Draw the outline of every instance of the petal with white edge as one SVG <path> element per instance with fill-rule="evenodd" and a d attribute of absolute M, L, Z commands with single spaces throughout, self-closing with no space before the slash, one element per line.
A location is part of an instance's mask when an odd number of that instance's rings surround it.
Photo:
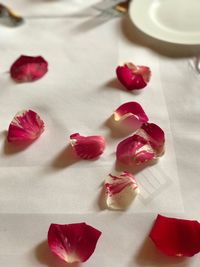
<path fill-rule="evenodd" d="M 136 102 L 128 102 L 123 104 L 116 109 L 114 113 L 114 120 L 119 123 L 122 123 L 122 126 L 127 126 L 136 130 L 142 126 L 142 124 L 148 122 L 148 117 L 140 104 Z"/>
<path fill-rule="evenodd" d="M 111 209 L 115 209 L 120 210 L 127 209 L 130 205 L 139 192 L 139 190 L 138 186 L 134 177 L 131 173 L 127 172 L 123 171 L 125 172 L 118 173 L 114 175 L 115 174 L 109 174 L 105 182 L 106 194 L 106 199 L 107 207 Z"/>
<path fill-rule="evenodd" d="M 32 141 L 36 139 L 43 133 L 44 129 L 44 123 L 43 121 L 37 113 L 31 110 L 24 110 L 26 111 L 19 112 L 17 113 L 11 122 L 9 126 L 7 137 L 8 142 L 21 142 Z"/>
<path fill-rule="evenodd" d="M 101 232 L 93 227 L 84 223 L 75 223 L 73 224 L 63 224 L 65 225 L 57 224 L 51 224 L 48 233 L 48 244 L 51 251 L 57 256 L 64 261 L 68 263 L 83 262 L 87 261 L 94 252 L 99 238 L 101 236 Z"/>

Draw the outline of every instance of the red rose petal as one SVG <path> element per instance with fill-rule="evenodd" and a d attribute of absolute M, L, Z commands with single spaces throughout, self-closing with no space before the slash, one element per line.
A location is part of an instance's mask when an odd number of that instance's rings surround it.
<path fill-rule="evenodd" d="M 155 244 L 157 248 L 165 254 L 169 256 L 188 256 L 190 257 L 200 252 L 200 226 L 199 222 L 191 220 L 186 220 L 173 218 L 169 218 L 161 215 L 158 215 L 153 227 L 150 233 L 150 237 Z"/>
<path fill-rule="evenodd" d="M 148 117 L 144 111 L 142 107 L 139 103 L 135 102 L 127 102 L 118 107 L 114 113 L 114 117 L 115 121 L 119 122 L 123 122 L 130 127 L 130 126 L 135 129 L 137 129 L 141 127 L 144 122 L 145 124 L 148 120 Z"/>
<path fill-rule="evenodd" d="M 137 66 L 131 63 L 126 63 L 128 64 L 124 64 L 124 66 L 118 66 L 116 70 L 117 77 L 118 79 L 125 88 L 130 91 L 135 90 L 141 89 L 145 87 L 149 81 L 150 80 L 151 72 L 149 68 L 145 66 Z"/>
<path fill-rule="evenodd" d="M 27 111 L 20 112 L 16 114 L 9 126 L 7 138 L 8 142 L 18 142 L 31 141 L 36 139 L 41 135 L 44 130 L 44 123 L 41 119 L 37 113 L 31 110 L 25 110 Z"/>
<path fill-rule="evenodd" d="M 87 261 L 94 251 L 98 240 L 101 235 L 100 231 L 85 223 L 76 223 L 74 224 L 67 224 L 63 225 L 57 224 L 51 224 L 48 233 L 48 243 L 49 247 L 53 253 L 61 259 L 68 263 L 79 262 L 83 262 Z"/>
<path fill-rule="evenodd" d="M 164 147 L 165 139 L 163 130 L 158 126 L 156 124 L 150 123 L 146 123 L 132 136 L 125 139 L 119 143 L 117 147 L 116 154 L 117 160 L 118 160 L 123 163 L 129 165 L 136 163 L 137 164 L 142 164 L 142 163 L 150 161 L 159 157 L 164 153 Z"/>
<path fill-rule="evenodd" d="M 48 64 L 46 60 L 42 57 L 40 56 L 34 57 L 22 55 L 13 63 L 10 69 L 10 72 L 11 76 L 15 81 L 20 82 L 29 82 L 37 80 L 41 78 L 45 75 L 48 70 Z"/>
<path fill-rule="evenodd" d="M 83 159 L 93 159 L 97 158 L 104 152 L 105 146 L 105 139 L 101 136 L 82 136 L 77 133 L 70 135 L 71 143 L 71 144 L 77 156 Z"/>

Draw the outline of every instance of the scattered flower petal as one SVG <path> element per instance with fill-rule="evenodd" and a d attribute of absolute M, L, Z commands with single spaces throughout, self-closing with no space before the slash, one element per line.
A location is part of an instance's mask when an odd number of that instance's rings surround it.
<path fill-rule="evenodd" d="M 105 146 L 105 139 L 101 136 L 82 136 L 77 133 L 70 135 L 71 143 L 71 144 L 78 157 L 79 157 L 82 159 L 93 159 L 97 158 L 104 152 Z"/>
<path fill-rule="evenodd" d="M 133 175 L 130 173 L 124 171 L 124 172 L 119 173 L 116 175 L 109 174 L 105 182 L 106 194 L 106 201 L 108 208 L 113 209 L 124 209 L 128 208 L 128 207 L 139 192 L 139 189 L 135 179 Z"/>
<path fill-rule="evenodd" d="M 140 128 L 142 129 L 140 132 L 144 131 L 146 133 L 146 137 L 150 143 L 152 147 L 156 152 L 157 156 L 161 156 L 164 152 L 165 135 L 163 130 L 157 125 L 153 123 L 146 123 Z M 142 133 L 140 134 L 143 135 Z"/>
<path fill-rule="evenodd" d="M 157 158 L 161 156 L 164 152 L 164 145 L 165 139 L 163 130 L 158 126 L 156 124 L 150 123 L 146 123 L 132 136 L 125 139 L 118 144 L 116 152 L 117 160 L 118 160 L 123 163 L 128 165 L 137 164 L 141 164 Z"/>
<path fill-rule="evenodd" d="M 44 130 L 44 123 L 37 113 L 31 110 L 25 110 L 27 111 L 23 111 L 16 114 L 9 126 L 7 138 L 8 142 L 22 142 L 31 141 L 36 139 L 41 135 Z"/>
<path fill-rule="evenodd" d="M 96 247 L 97 242 L 102 233 L 100 231 L 85 223 L 77 223 L 73 224 L 67 224 L 63 225 L 57 224 L 51 224 L 48 233 L 48 243 L 49 247 L 54 254 L 64 261 L 68 263 L 80 262 L 84 262 L 88 260 L 93 253 Z"/>
<path fill-rule="evenodd" d="M 144 122 L 145 124 L 148 120 L 148 117 L 139 103 L 135 102 L 127 102 L 118 107 L 114 113 L 114 118 L 116 122 L 124 122 L 125 124 L 126 125 L 135 129 L 135 130 L 141 127 Z"/>
<path fill-rule="evenodd" d="M 39 56 L 34 57 L 22 55 L 12 64 L 10 71 L 11 76 L 15 81 L 20 82 L 29 82 L 37 80 L 41 78 L 45 75 L 48 70 L 48 64 L 46 60 L 43 57 Z"/>
<path fill-rule="evenodd" d="M 165 254 L 169 256 L 178 256 L 176 257 L 186 256 L 190 257 L 200 252 L 200 224 L 198 221 L 190 220 L 186 220 L 166 217 L 161 215 L 158 215 L 155 222 L 153 227 L 150 233 L 150 237 L 155 244 L 157 248 Z"/>
<path fill-rule="evenodd" d="M 145 66 L 137 66 L 131 63 L 127 63 L 122 66 L 118 66 L 116 70 L 117 77 L 118 79 L 125 88 L 130 91 L 135 90 L 141 89 L 145 87 L 149 81 L 151 76 L 151 72 L 149 67 Z"/>
<path fill-rule="evenodd" d="M 118 160 L 123 163 L 128 165 L 144 163 L 145 162 L 151 160 L 155 157 L 155 154 L 151 146 L 149 145 L 147 140 L 136 134 L 132 136 L 125 139 L 118 144 L 116 153 L 117 159 Z"/>

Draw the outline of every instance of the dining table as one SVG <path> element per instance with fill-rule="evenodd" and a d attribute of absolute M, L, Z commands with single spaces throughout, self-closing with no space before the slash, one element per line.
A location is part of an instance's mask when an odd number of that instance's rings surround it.
<path fill-rule="evenodd" d="M 0 266 L 11 267 L 62 267 L 66 266 L 77 267 L 122 267 L 155 266 L 200 267 L 200 253 L 190 257 L 171 257 L 160 252 L 148 236 L 158 214 L 179 219 L 200 221 L 200 43 L 191 44 L 162 40 L 144 32 L 135 25 L 127 10 L 116 9 L 117 4 L 124 1 L 110 0 L 2 0 L 1 4 L 5 5 L 21 16 L 24 20 L 18 25 L 10 24 L 0 16 Z M 105 207 L 102 190 L 105 180 L 109 173 L 120 168 L 116 162 L 116 147 L 126 136 L 112 125 L 113 113 L 120 105 L 131 101 L 139 103 L 148 115 L 150 122 L 159 125 L 165 133 L 165 153 L 157 162 L 139 169 L 133 173 L 140 191 L 127 210 L 112 210 Z M 47 235 L 50 224 L 69 224 L 83 222 L 91 225 L 102 232 L 93 255 L 85 262 L 68 264 L 54 256 L 48 246 Z M 30 109 L 38 113 L 44 121 L 45 128 L 40 138 L 27 146 L 16 146 L 7 141 L 8 127 L 17 112 Z M 48 63 L 48 71 L 44 77 L 38 81 L 18 83 L 10 77 L 10 67 L 20 55 L 43 56 Z M 70 134 L 78 133 L 83 136 L 103 135 L 106 142 L 105 151 L 98 160 L 84 160 L 74 157 L 70 148 Z M 151 69 L 151 78 L 146 87 L 140 90 L 128 91 L 117 81 L 116 68 L 127 62 L 147 66 Z M 128 167 L 124 166 L 120 171 L 126 171 Z"/>

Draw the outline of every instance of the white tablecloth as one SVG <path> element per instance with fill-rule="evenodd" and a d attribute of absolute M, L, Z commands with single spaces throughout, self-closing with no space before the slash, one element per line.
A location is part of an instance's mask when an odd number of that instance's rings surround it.
<path fill-rule="evenodd" d="M 46 242 L 46 235 L 50 223 L 71 223 L 84 221 L 101 230 L 103 234 L 93 256 L 82 266 L 113 267 L 150 266 L 199 266 L 200 255 L 184 260 L 167 258 L 158 252 L 147 237 L 157 213 L 169 216 L 200 220 L 200 193 L 200 173 L 199 162 L 200 150 L 199 97 L 200 77 L 196 65 L 200 47 L 189 47 L 167 44 L 150 38 L 136 30 L 127 17 L 109 20 L 101 16 L 91 7 L 99 1 L 64 0 L 52 1 L 25 1 L 9 0 L 5 2 L 27 18 L 25 24 L 15 29 L 0 25 L 0 122 L 0 266 L 40 267 L 41 266 L 58 267 L 66 266 L 55 259 L 49 252 Z M 136 178 L 141 188 L 141 194 L 126 212 L 113 212 L 101 209 L 100 200 L 102 184 L 107 174 L 115 167 L 115 146 L 124 137 L 116 136 L 108 121 L 114 110 L 122 103 L 127 101 L 139 101 L 152 121 L 160 125 L 166 132 L 166 153 L 157 164 L 136 174 Z M 16 150 L 6 144 L 5 139 L 8 126 L 15 113 L 26 108 L 32 109 L 38 112 L 45 122 L 45 132 L 36 142 L 24 150 Z M 106 152 L 98 161 L 86 162 L 71 159 L 66 149 L 70 133 L 78 132 L 83 135 L 101 134 L 105 136 L 107 144 Z M 49 63 L 49 72 L 39 81 L 32 83 L 16 84 L 10 79 L 8 71 L 11 63 L 22 54 L 33 55 L 42 55 Z M 119 64 L 127 61 L 147 65 L 152 69 L 152 78 L 150 84 L 138 95 L 123 90 L 115 81 L 115 68 Z"/>

